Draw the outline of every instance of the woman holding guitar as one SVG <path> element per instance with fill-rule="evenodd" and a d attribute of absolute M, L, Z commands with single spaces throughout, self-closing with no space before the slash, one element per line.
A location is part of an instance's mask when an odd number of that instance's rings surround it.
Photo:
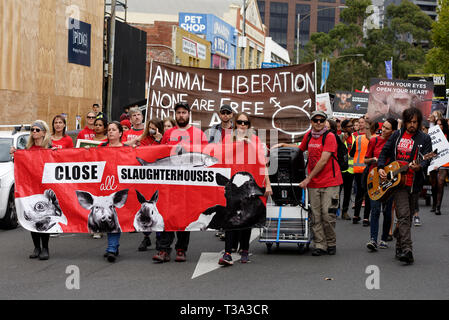
<path fill-rule="evenodd" d="M 404 184 L 400 185 L 393 193 L 393 197 L 396 207 L 397 224 L 393 234 L 396 239 L 396 258 L 405 263 L 410 264 L 414 262 L 412 251 L 411 226 L 412 217 L 415 211 L 415 200 L 423 186 L 425 178 L 424 174 L 431 161 L 426 158 L 419 163 L 417 158 L 432 152 L 432 146 L 431 139 L 429 135 L 421 131 L 422 118 L 423 118 L 421 111 L 413 106 L 403 111 L 402 117 L 403 127 L 392 134 L 382 149 L 378 159 L 378 170 L 380 178 L 383 180 L 387 179 L 387 174 L 384 169 L 388 163 L 387 161 L 396 161 L 403 167 L 407 168 L 404 174 Z"/>
<path fill-rule="evenodd" d="M 385 203 L 382 232 L 381 240 L 378 247 L 377 243 L 379 227 L 379 220 L 382 204 L 381 200 L 374 200 L 370 199 L 371 203 L 370 240 L 366 245 L 369 250 L 373 252 L 377 251 L 377 247 L 384 249 L 388 248 L 387 244 L 387 240 L 391 224 L 391 218 L 393 198 L 391 198 Z M 382 132 L 380 136 L 375 136 L 370 139 L 364 162 L 369 166 L 369 171 L 376 167 L 379 156 L 385 144 L 392 134 L 397 130 L 398 122 L 393 118 L 388 118 L 383 124 L 381 128 Z"/>

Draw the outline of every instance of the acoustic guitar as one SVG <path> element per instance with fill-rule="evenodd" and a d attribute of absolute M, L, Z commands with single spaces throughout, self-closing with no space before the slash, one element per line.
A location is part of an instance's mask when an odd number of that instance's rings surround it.
<path fill-rule="evenodd" d="M 395 189 L 401 185 L 405 184 L 405 180 L 406 174 L 404 174 L 408 169 L 410 164 L 401 166 L 397 161 L 395 161 L 384 167 L 384 171 L 386 172 L 387 176 L 383 182 L 380 178 L 377 167 L 373 168 L 369 173 L 367 177 L 367 191 L 369 196 L 371 200 L 379 200 L 384 201 L 388 199 L 391 195 Z M 422 161 L 430 159 L 437 155 L 437 150 L 436 150 L 425 155 L 420 159 L 419 158 L 414 162 L 418 164 Z"/>

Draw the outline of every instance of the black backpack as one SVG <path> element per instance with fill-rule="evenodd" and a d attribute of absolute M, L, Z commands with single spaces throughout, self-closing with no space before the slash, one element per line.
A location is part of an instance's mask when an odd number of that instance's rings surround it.
<path fill-rule="evenodd" d="M 348 162 L 349 157 L 348 154 L 348 150 L 345 145 L 338 136 L 334 134 L 334 135 L 336 139 L 338 148 L 337 149 L 337 158 L 332 152 L 332 157 L 336 160 L 339 165 L 341 172 L 348 170 L 349 167 Z M 322 145 L 324 146 L 326 135 L 332 132 L 326 131 L 322 136 Z M 311 139 L 311 132 L 309 132 L 307 140 L 307 147 Z M 335 175 L 335 171 L 333 167 L 334 173 L 334 177 Z"/>

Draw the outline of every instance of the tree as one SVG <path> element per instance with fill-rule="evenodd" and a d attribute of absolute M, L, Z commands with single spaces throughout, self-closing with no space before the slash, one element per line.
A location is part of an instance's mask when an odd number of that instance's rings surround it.
<path fill-rule="evenodd" d="M 426 56 L 425 72 L 434 73 L 440 73 L 449 74 L 449 4 L 449 0 L 440 0 L 439 3 L 440 6 L 438 10 L 438 21 L 433 22 L 431 31 L 434 47 L 430 49 Z"/>

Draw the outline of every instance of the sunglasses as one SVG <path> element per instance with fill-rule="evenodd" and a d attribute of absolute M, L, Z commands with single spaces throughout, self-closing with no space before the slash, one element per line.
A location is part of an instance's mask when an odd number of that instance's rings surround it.
<path fill-rule="evenodd" d="M 237 120 L 236 123 L 240 125 L 244 125 L 249 126 L 250 124 L 250 122 L 248 121 L 241 120 Z"/>
<path fill-rule="evenodd" d="M 42 130 L 39 128 L 31 128 L 30 131 L 33 132 L 39 132 Z"/>
<path fill-rule="evenodd" d="M 318 123 L 323 123 L 327 120 L 320 118 L 315 118 L 311 120 L 313 121 L 311 122 Z"/>
<path fill-rule="evenodd" d="M 225 115 L 229 115 L 233 113 L 225 110 L 222 111 L 220 111 L 220 114 Z"/>
<path fill-rule="evenodd" d="M 88 119 L 94 119 L 97 117 L 93 116 L 87 116 Z"/>

